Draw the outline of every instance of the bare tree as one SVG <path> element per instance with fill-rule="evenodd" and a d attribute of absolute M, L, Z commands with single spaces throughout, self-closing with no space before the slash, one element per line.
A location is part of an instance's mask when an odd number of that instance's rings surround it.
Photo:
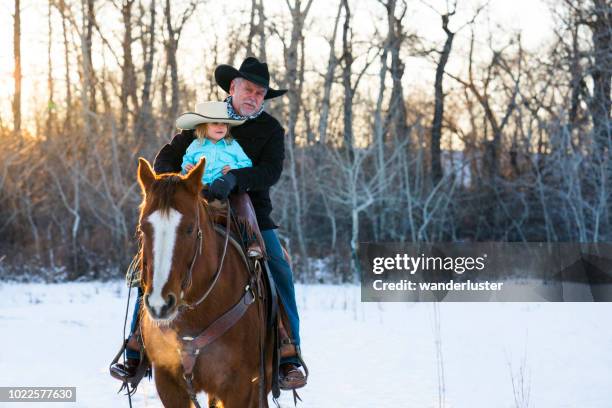
<path fill-rule="evenodd" d="M 166 135 L 181 105 L 201 96 L 215 99 L 222 96 L 210 71 L 221 62 L 233 64 L 246 53 L 264 60 L 275 46 L 282 63 L 273 69 L 280 86 L 290 89 L 284 104 L 269 102 L 266 107 L 287 126 L 286 171 L 272 192 L 277 223 L 288 227 L 280 232 L 305 267 L 301 277 L 320 280 L 317 258 L 332 269 L 331 281 L 357 279 L 360 240 L 395 241 L 514 240 L 519 241 L 609 241 L 612 237 L 612 180 L 609 155 L 611 53 L 609 35 L 609 8 L 604 0 L 567 0 L 554 5 L 556 37 L 533 52 L 522 49 L 520 35 L 497 27 L 476 38 L 467 36 L 467 50 L 457 47 L 458 31 L 472 23 L 459 24 L 453 0 L 440 13 L 442 42 L 417 48 L 429 40 L 411 34 L 414 16 L 406 11 L 406 0 L 380 0 L 371 20 L 374 32 L 366 37 L 355 19 L 361 3 L 351 0 L 332 2 L 328 20 L 317 19 L 313 0 L 291 0 L 271 18 L 263 0 L 252 0 L 245 5 L 228 4 L 227 33 L 214 32 L 210 47 L 196 51 L 190 58 L 206 76 L 202 90 L 183 78 L 179 44 L 196 16 L 198 0 L 113 0 L 114 6 L 96 0 L 48 0 L 46 66 L 40 77 L 49 94 L 32 98 L 33 109 L 21 113 L 21 100 L 20 45 L 15 46 L 15 95 L 11 95 L 13 124 L 0 119 L 0 240 L 0 257 L 6 253 L 0 273 L 22 268 L 26 258 L 49 270 L 50 278 L 113 275 L 135 249 L 132 233 L 137 217 L 139 197 L 133 175 L 135 155 L 152 156 Z M 408 57 L 433 65 L 431 89 L 407 93 L 404 71 Z M 313 48 L 320 35 L 329 45 L 319 61 L 313 63 Z M 27 120 L 34 124 L 32 137 L 15 138 L 13 132 Z M 440 143 L 448 133 L 451 145 L 458 139 L 464 150 L 445 153 Z M 111 12 L 122 27 L 114 33 L 99 12 Z M 464 72 L 449 72 L 453 60 L 465 61 Z M 13 20 L 15 33 L 23 16 L 17 6 Z M 448 86 L 446 74 L 459 86 Z M 52 24 L 59 15 L 61 26 Z"/>
<path fill-rule="evenodd" d="M 80 34 L 81 40 L 82 68 L 82 86 L 81 97 L 84 108 L 84 119 L 87 133 L 90 133 L 90 114 L 95 113 L 97 109 L 96 96 L 96 81 L 92 59 L 92 40 L 95 21 L 94 6 L 94 0 L 81 0 L 82 18 L 82 26 Z"/>
<path fill-rule="evenodd" d="M 15 0 L 15 8 L 13 18 L 13 41 L 14 63 L 14 81 L 13 112 L 13 133 L 16 139 L 21 137 L 21 84 L 22 80 L 21 61 L 21 11 L 20 0 Z"/>
<path fill-rule="evenodd" d="M 399 54 L 406 35 L 404 31 L 402 21 L 408 8 L 406 2 L 402 0 L 402 7 L 397 17 L 397 0 L 380 1 L 380 2 L 385 9 L 387 20 L 387 34 L 382 47 L 382 52 L 380 60 L 379 83 L 379 90 L 374 113 L 374 142 L 376 149 L 378 184 L 383 187 L 379 195 L 384 198 L 379 200 L 377 209 L 380 215 L 376 221 L 378 225 L 374 230 L 375 237 L 380 237 L 387 229 L 387 203 L 385 199 L 387 192 L 383 189 L 387 184 L 387 180 L 385 144 L 385 135 L 391 132 L 390 138 L 400 139 L 408 138 L 408 130 L 406 122 L 406 112 L 402 82 L 404 64 Z M 383 122 L 383 103 L 386 86 L 385 82 L 387 72 L 391 75 L 392 81 L 391 95 L 386 118 Z M 389 68 L 387 60 L 391 54 L 391 65 Z"/>
<path fill-rule="evenodd" d="M 258 34 L 259 42 L 259 58 L 262 62 L 267 60 L 266 45 L 265 19 L 264 7 L 263 0 L 259 0 L 256 4 L 257 13 L 258 19 L 256 33 Z"/>
<path fill-rule="evenodd" d="M 254 42 L 257 38 L 259 42 L 257 45 L 258 51 L 257 56 L 262 61 L 267 61 L 265 41 L 266 37 L 265 28 L 265 17 L 263 0 L 252 0 L 251 5 L 249 27 L 249 31 L 246 44 L 246 56 L 255 55 L 254 46 Z"/>
<path fill-rule="evenodd" d="M 128 124 L 128 113 L 132 111 L 134 116 L 138 109 L 138 100 L 136 92 L 136 76 L 132 53 L 132 44 L 134 41 L 132 33 L 132 23 L 133 7 L 136 0 L 122 0 L 120 5 L 113 1 L 114 6 L 121 12 L 124 30 L 123 32 L 122 47 L 123 53 L 121 90 L 120 99 L 121 107 L 119 124 L 122 131 L 126 131 Z M 131 111 L 128 104 L 128 98 L 132 101 L 132 106 Z"/>
<path fill-rule="evenodd" d="M 499 159 L 504 130 L 508 124 L 512 114 L 517 106 L 517 98 L 519 94 L 519 86 L 522 74 L 522 49 L 520 35 L 500 50 L 493 50 L 491 60 L 486 68 L 484 77 L 480 80 L 482 86 L 478 83 L 474 73 L 474 33 L 472 29 L 470 44 L 468 64 L 468 79 L 465 80 L 451 74 L 446 73 L 467 88 L 474 96 L 483 109 L 485 118 L 491 129 L 493 136 L 491 140 L 485 140 L 485 146 L 488 176 L 494 180 L 500 173 L 500 166 Z M 495 113 L 494 102 L 491 94 L 491 88 L 496 80 L 501 78 L 500 73 L 506 73 L 511 83 L 503 86 L 508 90 L 507 99 L 503 108 L 503 114 L 501 118 Z M 516 75 L 513 71 L 514 67 L 509 64 L 504 57 L 504 50 L 515 44 L 518 48 Z"/>
<path fill-rule="evenodd" d="M 338 59 L 335 50 L 335 45 L 339 20 L 343 5 L 340 1 L 334 24 L 332 34 L 328 39 L 328 43 L 330 48 L 329 53 L 327 68 L 324 78 L 323 89 L 323 96 L 321 102 L 318 131 L 319 135 L 319 142 L 324 145 L 326 141 L 330 103 L 331 92 L 334 79 L 335 70 L 338 64 Z"/>
<path fill-rule="evenodd" d="M 135 133 L 139 141 L 146 140 L 156 140 L 153 136 L 155 129 L 152 108 L 153 99 L 151 90 L 152 84 L 154 63 L 156 50 L 155 41 L 156 13 L 156 0 L 150 0 L 149 11 L 149 23 L 140 25 L 147 28 L 140 33 L 143 58 L 143 64 L 142 69 L 144 77 L 141 96 L 141 102 L 135 126 Z M 141 4 L 141 16 L 145 17 L 145 12 Z"/>
<path fill-rule="evenodd" d="M 327 165 L 322 167 L 321 172 L 327 177 L 321 177 L 321 187 L 329 200 L 341 206 L 348 214 L 350 221 L 350 237 L 351 269 L 345 271 L 344 280 L 350 280 L 359 281 L 361 275 L 358 256 L 360 231 L 360 215 L 374 203 L 374 198 L 380 187 L 376 178 L 365 174 L 365 163 L 371 156 L 374 148 L 370 147 L 366 149 L 355 149 L 354 153 L 348 157 L 334 149 L 327 150 L 328 156 Z"/>
<path fill-rule="evenodd" d="M 196 0 L 190 0 L 189 4 L 183 10 L 177 22 L 173 22 L 173 15 L 171 11 L 171 0 L 166 0 L 164 11 L 167 38 L 165 43 L 166 59 L 167 66 L 170 71 L 171 87 L 171 102 L 168 113 L 168 117 L 173 121 L 177 116 L 179 108 L 179 89 L 178 66 L 176 55 L 182 30 L 189 19 L 193 14 L 200 2 Z"/>
<path fill-rule="evenodd" d="M 292 189 L 295 202 L 294 202 L 296 213 L 294 218 L 300 255 L 302 261 L 307 260 L 306 242 L 302 226 L 302 207 L 304 204 L 300 198 L 300 189 L 296 164 L 295 149 L 296 133 L 296 127 L 298 116 L 300 109 L 300 104 L 303 82 L 303 66 L 298 66 L 298 52 L 300 45 L 304 41 L 303 34 L 303 27 L 313 1 L 308 0 L 302 9 L 302 0 L 296 0 L 292 5 L 290 1 L 287 2 L 292 19 L 290 42 L 284 49 L 284 56 L 286 67 L 286 82 L 288 90 L 289 106 L 287 130 L 289 165 L 289 170 Z M 308 271 L 308 262 L 304 263 Z"/>
<path fill-rule="evenodd" d="M 402 1 L 402 6 L 399 12 L 399 16 L 396 16 L 397 6 L 397 0 L 388 0 L 384 5 L 387 11 L 387 19 L 388 31 L 386 45 L 391 58 L 391 64 L 389 68 L 389 72 L 392 80 L 392 86 L 387 119 L 388 129 L 391 134 L 399 139 L 408 137 L 408 130 L 406 122 L 406 111 L 402 81 L 405 69 L 405 65 L 400 55 L 400 51 L 406 37 L 402 22 L 407 10 L 407 5 L 405 1 Z"/>
<path fill-rule="evenodd" d="M 594 0 L 590 9 L 587 24 L 591 30 L 592 36 L 594 60 L 592 65 L 593 95 L 590 107 L 593 123 L 596 143 L 600 146 L 601 150 L 607 148 L 609 152 L 612 151 L 611 99 L 612 83 L 612 6 L 607 0 Z"/>
<path fill-rule="evenodd" d="M 62 34 L 64 50 L 65 80 L 65 85 L 66 90 L 65 92 L 66 98 L 65 102 L 66 110 L 64 121 L 63 131 L 67 131 L 70 129 L 72 118 L 72 98 L 70 66 L 69 45 L 67 21 L 68 20 L 67 11 L 65 0 L 59 0 L 58 6 L 57 6 L 61 16 L 62 28 Z"/>
<path fill-rule="evenodd" d="M 348 152 L 352 151 L 353 141 L 353 102 L 354 90 L 351 78 L 352 70 L 352 66 L 354 59 L 352 52 L 351 12 L 348 0 L 340 0 L 344 11 L 344 19 L 342 35 L 342 54 L 341 58 L 342 64 L 342 79 L 344 90 L 344 144 Z"/>
<path fill-rule="evenodd" d="M 45 131 L 47 135 L 50 135 L 56 122 L 55 114 L 56 112 L 54 98 L 54 87 L 53 70 L 52 47 L 53 32 L 52 19 L 52 0 L 48 0 L 48 33 L 47 56 L 47 86 L 48 92 L 47 113 Z"/>
<path fill-rule="evenodd" d="M 435 90 L 434 115 L 432 123 L 430 148 L 431 160 L 431 169 L 432 181 L 435 185 L 442 179 L 443 173 L 441 157 L 441 147 L 442 129 L 444 117 L 444 104 L 445 94 L 443 88 L 443 83 L 446 66 L 447 65 L 456 33 L 462 30 L 462 28 L 474 22 L 480 12 L 486 6 L 479 6 L 471 20 L 461 26 L 454 32 L 450 30 L 449 25 L 451 19 L 456 13 L 457 3 L 456 1 L 443 12 L 438 12 L 434 7 L 428 6 L 441 16 L 442 28 L 445 33 L 446 37 L 442 50 L 437 52 L 439 56 L 436 66 L 434 89 Z"/>
<path fill-rule="evenodd" d="M 444 101 L 443 80 L 445 68 L 449 58 L 455 33 L 449 29 L 449 21 L 456 11 L 456 2 L 454 2 L 451 10 L 447 10 L 441 17 L 442 21 L 442 27 L 446 35 L 446 39 L 442 50 L 440 53 L 440 58 L 436 68 L 435 82 L 434 86 L 435 90 L 435 104 L 431 135 L 431 166 L 432 180 L 434 184 L 439 182 L 443 175 L 441 159 L 441 150 L 440 146 L 442 130 L 442 124 L 444 113 Z"/>

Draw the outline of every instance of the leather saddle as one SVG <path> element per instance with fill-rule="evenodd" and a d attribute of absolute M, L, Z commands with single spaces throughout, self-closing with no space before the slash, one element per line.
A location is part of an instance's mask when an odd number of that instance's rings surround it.
<path fill-rule="evenodd" d="M 242 244 L 243 252 L 245 256 L 250 257 L 248 253 L 247 241 L 255 241 L 264 259 L 266 258 L 265 248 L 265 244 L 258 225 L 256 214 L 250 199 L 247 193 L 238 193 L 236 194 L 231 194 L 228 199 L 231 210 L 231 231 L 235 240 Z M 205 204 L 208 208 L 214 223 L 225 229 L 228 213 L 228 206 L 226 201 L 212 200 Z"/>

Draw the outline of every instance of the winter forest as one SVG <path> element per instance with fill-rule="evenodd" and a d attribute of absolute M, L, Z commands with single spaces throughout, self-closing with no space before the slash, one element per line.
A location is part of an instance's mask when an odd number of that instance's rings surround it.
<path fill-rule="evenodd" d="M 545 0 L 503 5 L 504 1 L 364 0 L 309 0 L 217 2 L 210 0 L 10 0 L 1 4 L 0 92 L 0 278 L 38 276 L 50 281 L 120 277 L 137 249 L 136 229 L 141 193 L 135 176 L 140 155 L 152 161 L 157 151 L 176 133 L 175 118 L 201 100 L 222 100 L 226 95 L 215 83 L 212 73 L 218 64 L 238 65 L 249 54 L 269 63 L 273 85 L 289 92 L 265 105 L 286 129 L 283 177 L 272 190 L 275 221 L 295 263 L 296 279 L 306 282 L 346 282 L 355 280 L 360 242 L 467 241 L 560 241 L 591 242 L 612 241 L 612 129 L 611 116 L 612 62 L 612 5 L 609 0 Z M 515 14 L 532 20 L 543 16 L 538 37 L 507 22 L 500 7 L 520 7 Z"/>

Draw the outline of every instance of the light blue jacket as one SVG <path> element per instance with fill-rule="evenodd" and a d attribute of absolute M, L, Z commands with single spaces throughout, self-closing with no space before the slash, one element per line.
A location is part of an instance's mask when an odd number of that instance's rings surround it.
<path fill-rule="evenodd" d="M 234 140 L 229 142 L 224 138 L 215 143 L 208 139 L 199 140 L 197 137 L 188 147 L 183 157 L 182 168 L 182 174 L 187 173 L 185 168 L 187 164 L 196 165 L 204 155 L 206 159 L 204 175 L 202 180 L 204 184 L 210 184 L 216 179 L 222 176 L 222 168 L 227 165 L 234 169 L 243 168 L 252 166 L 252 162 L 238 143 Z"/>

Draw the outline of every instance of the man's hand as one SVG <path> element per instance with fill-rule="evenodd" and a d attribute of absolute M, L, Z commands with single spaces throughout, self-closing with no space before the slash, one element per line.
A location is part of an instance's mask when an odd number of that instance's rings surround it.
<path fill-rule="evenodd" d="M 226 199 L 230 193 L 236 185 L 237 181 L 235 175 L 228 173 L 223 176 L 213 181 L 213 182 L 209 187 L 208 191 L 211 197 L 221 200 Z"/>
<path fill-rule="evenodd" d="M 231 167 L 229 165 L 225 165 L 222 169 L 222 174 L 225 175 L 231 170 Z"/>

